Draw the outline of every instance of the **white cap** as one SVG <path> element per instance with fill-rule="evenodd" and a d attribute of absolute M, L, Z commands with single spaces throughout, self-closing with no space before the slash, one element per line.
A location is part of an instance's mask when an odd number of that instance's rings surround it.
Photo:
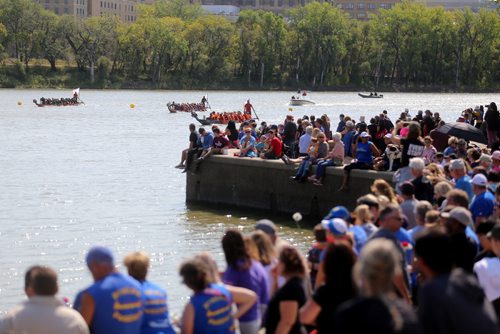
<path fill-rule="evenodd" d="M 368 138 L 371 136 L 366 132 L 361 132 L 360 137 L 363 138 Z"/>
<path fill-rule="evenodd" d="M 348 229 L 346 222 L 343 219 L 339 218 L 334 218 L 332 219 L 326 220 L 322 220 L 321 224 L 328 230 L 331 234 L 339 236 L 343 236 L 347 233 Z"/>
<path fill-rule="evenodd" d="M 450 218 L 455 220 L 459 222 L 463 225 L 466 226 L 473 225 L 473 222 L 472 217 L 470 211 L 462 207 L 455 207 L 449 212 L 445 212 L 440 215 L 444 218 Z"/>
<path fill-rule="evenodd" d="M 472 184 L 477 186 L 486 187 L 488 183 L 486 176 L 485 177 L 482 173 L 478 173 L 472 178 L 471 182 Z"/>

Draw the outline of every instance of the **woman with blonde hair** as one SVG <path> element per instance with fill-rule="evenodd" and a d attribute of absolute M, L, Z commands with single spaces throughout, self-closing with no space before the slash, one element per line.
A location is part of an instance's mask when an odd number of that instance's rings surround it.
<path fill-rule="evenodd" d="M 361 204 L 356 207 L 354 211 L 354 216 L 355 218 L 354 225 L 361 226 L 365 232 L 368 238 L 370 238 L 372 234 L 376 232 L 378 229 L 373 223 L 372 221 L 373 217 L 370 211 L 370 210 L 369 206 L 365 204 Z"/>
<path fill-rule="evenodd" d="M 444 208 L 443 205 L 444 204 L 446 199 L 447 193 L 453 189 L 450 183 L 446 181 L 442 181 L 437 183 L 434 187 L 434 197 L 436 201 L 437 208 L 440 209 Z"/>
<path fill-rule="evenodd" d="M 390 186 L 388 182 L 382 179 L 376 179 L 373 183 L 371 187 L 371 191 L 375 196 L 379 196 L 382 195 L 387 197 L 391 203 L 396 204 L 398 204 L 397 198 L 393 188 Z"/>
<path fill-rule="evenodd" d="M 308 178 L 309 181 L 318 186 L 323 186 L 322 182 L 325 176 L 327 166 L 342 166 L 344 161 L 344 144 L 341 139 L 342 135 L 337 132 L 333 137 L 333 147 L 330 151 L 326 157 L 317 160 L 317 166 L 315 174 Z"/>

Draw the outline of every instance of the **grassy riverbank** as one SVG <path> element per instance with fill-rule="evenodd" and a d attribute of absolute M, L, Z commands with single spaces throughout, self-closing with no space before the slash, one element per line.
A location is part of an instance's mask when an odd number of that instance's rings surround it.
<path fill-rule="evenodd" d="M 299 87 L 316 91 L 372 91 L 374 86 L 369 83 L 350 84 L 318 87 L 311 88 L 307 83 L 300 83 L 290 82 L 280 85 L 276 83 L 265 83 L 261 86 L 255 83 L 250 83 L 246 80 L 234 77 L 221 81 L 201 80 L 178 75 L 172 75 L 166 78 L 159 83 L 154 83 L 148 78 L 144 76 L 132 79 L 127 77 L 120 73 L 111 73 L 96 68 L 94 82 L 90 81 L 89 71 L 82 71 L 77 68 L 62 61 L 58 62 L 57 71 L 51 71 L 50 66 L 42 60 L 31 61 L 27 69 L 22 65 L 11 60 L 0 67 L 0 88 L 29 88 L 70 89 L 77 87 L 84 89 L 141 89 L 148 90 L 161 89 L 184 90 L 271 90 L 294 91 Z M 496 92 L 500 91 L 500 82 L 492 86 L 483 87 L 461 86 L 457 87 L 441 85 L 426 86 L 422 85 L 380 85 L 377 91 L 386 92 L 464 92 L 475 93 Z"/>

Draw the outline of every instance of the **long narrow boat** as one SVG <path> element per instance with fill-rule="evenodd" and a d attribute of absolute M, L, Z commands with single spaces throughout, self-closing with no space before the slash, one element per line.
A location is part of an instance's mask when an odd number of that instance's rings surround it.
<path fill-rule="evenodd" d="M 185 112 L 203 112 L 208 110 L 207 106 L 203 103 L 183 103 L 167 102 L 167 107 L 170 113 Z"/>
<path fill-rule="evenodd" d="M 53 99 L 49 100 L 52 102 L 48 103 L 40 103 L 35 99 L 33 99 L 33 102 L 36 106 L 41 107 L 57 107 L 74 106 L 78 106 L 82 104 L 85 104 L 81 101 L 75 101 L 71 99 L 64 100 L 58 99 Z"/>
<path fill-rule="evenodd" d="M 222 124 L 227 124 L 231 120 L 237 123 L 241 123 L 245 121 L 249 121 L 253 119 L 249 116 L 245 116 L 241 111 L 236 111 L 234 112 L 227 112 L 217 113 L 223 117 L 221 118 L 212 118 L 211 116 L 207 117 L 199 118 L 196 112 L 191 112 L 192 117 L 193 117 L 202 125 L 207 126 L 205 125 Z"/>
<path fill-rule="evenodd" d="M 358 93 L 359 96 L 363 98 L 383 98 L 383 94 L 371 94 L 373 93 L 368 94 Z"/>

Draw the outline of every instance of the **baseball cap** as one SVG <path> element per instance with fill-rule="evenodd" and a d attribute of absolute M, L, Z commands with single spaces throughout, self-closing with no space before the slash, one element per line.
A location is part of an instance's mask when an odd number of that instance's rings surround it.
<path fill-rule="evenodd" d="M 479 186 L 483 186 L 483 187 L 487 186 L 488 182 L 486 176 L 481 173 L 479 173 L 474 176 L 470 182 L 474 185 Z"/>
<path fill-rule="evenodd" d="M 361 138 L 367 138 L 371 136 L 366 132 L 362 132 L 360 135 Z"/>
<path fill-rule="evenodd" d="M 496 240 L 500 240 L 500 224 L 497 223 L 491 230 L 492 231 L 488 232 L 487 237 L 492 238 Z"/>
<path fill-rule="evenodd" d="M 277 229 L 274 223 L 270 220 L 266 219 L 263 219 L 256 222 L 255 228 L 256 230 L 260 230 L 264 232 L 269 235 L 276 235 L 276 231 Z"/>
<path fill-rule="evenodd" d="M 472 217 L 470 211 L 462 207 L 456 207 L 451 210 L 452 211 L 440 213 L 443 218 L 453 219 L 465 226 L 471 225 L 473 224 Z"/>
<path fill-rule="evenodd" d="M 87 254 L 86 259 L 87 266 L 89 266 L 94 263 L 109 264 L 113 265 L 114 263 L 114 259 L 111 251 L 109 248 L 102 246 L 94 246 L 89 250 Z"/>
<path fill-rule="evenodd" d="M 497 151 L 494 151 L 491 157 L 491 158 L 496 160 L 500 160 L 500 150 L 495 150 Z"/>
<path fill-rule="evenodd" d="M 465 164 L 463 160 L 461 159 L 455 159 L 451 161 L 450 166 L 450 170 L 458 170 L 463 169 L 465 168 Z"/>
<path fill-rule="evenodd" d="M 347 232 L 348 228 L 346 223 L 343 219 L 339 218 L 334 218 L 332 219 L 326 220 L 322 220 L 321 224 L 324 227 L 332 234 L 336 236 L 344 236 Z"/>
<path fill-rule="evenodd" d="M 332 208 L 327 216 L 325 216 L 324 220 L 329 220 L 335 218 L 340 218 L 344 220 L 348 220 L 350 218 L 350 214 L 348 209 L 346 207 L 342 206 L 337 206 L 333 208 Z"/>

